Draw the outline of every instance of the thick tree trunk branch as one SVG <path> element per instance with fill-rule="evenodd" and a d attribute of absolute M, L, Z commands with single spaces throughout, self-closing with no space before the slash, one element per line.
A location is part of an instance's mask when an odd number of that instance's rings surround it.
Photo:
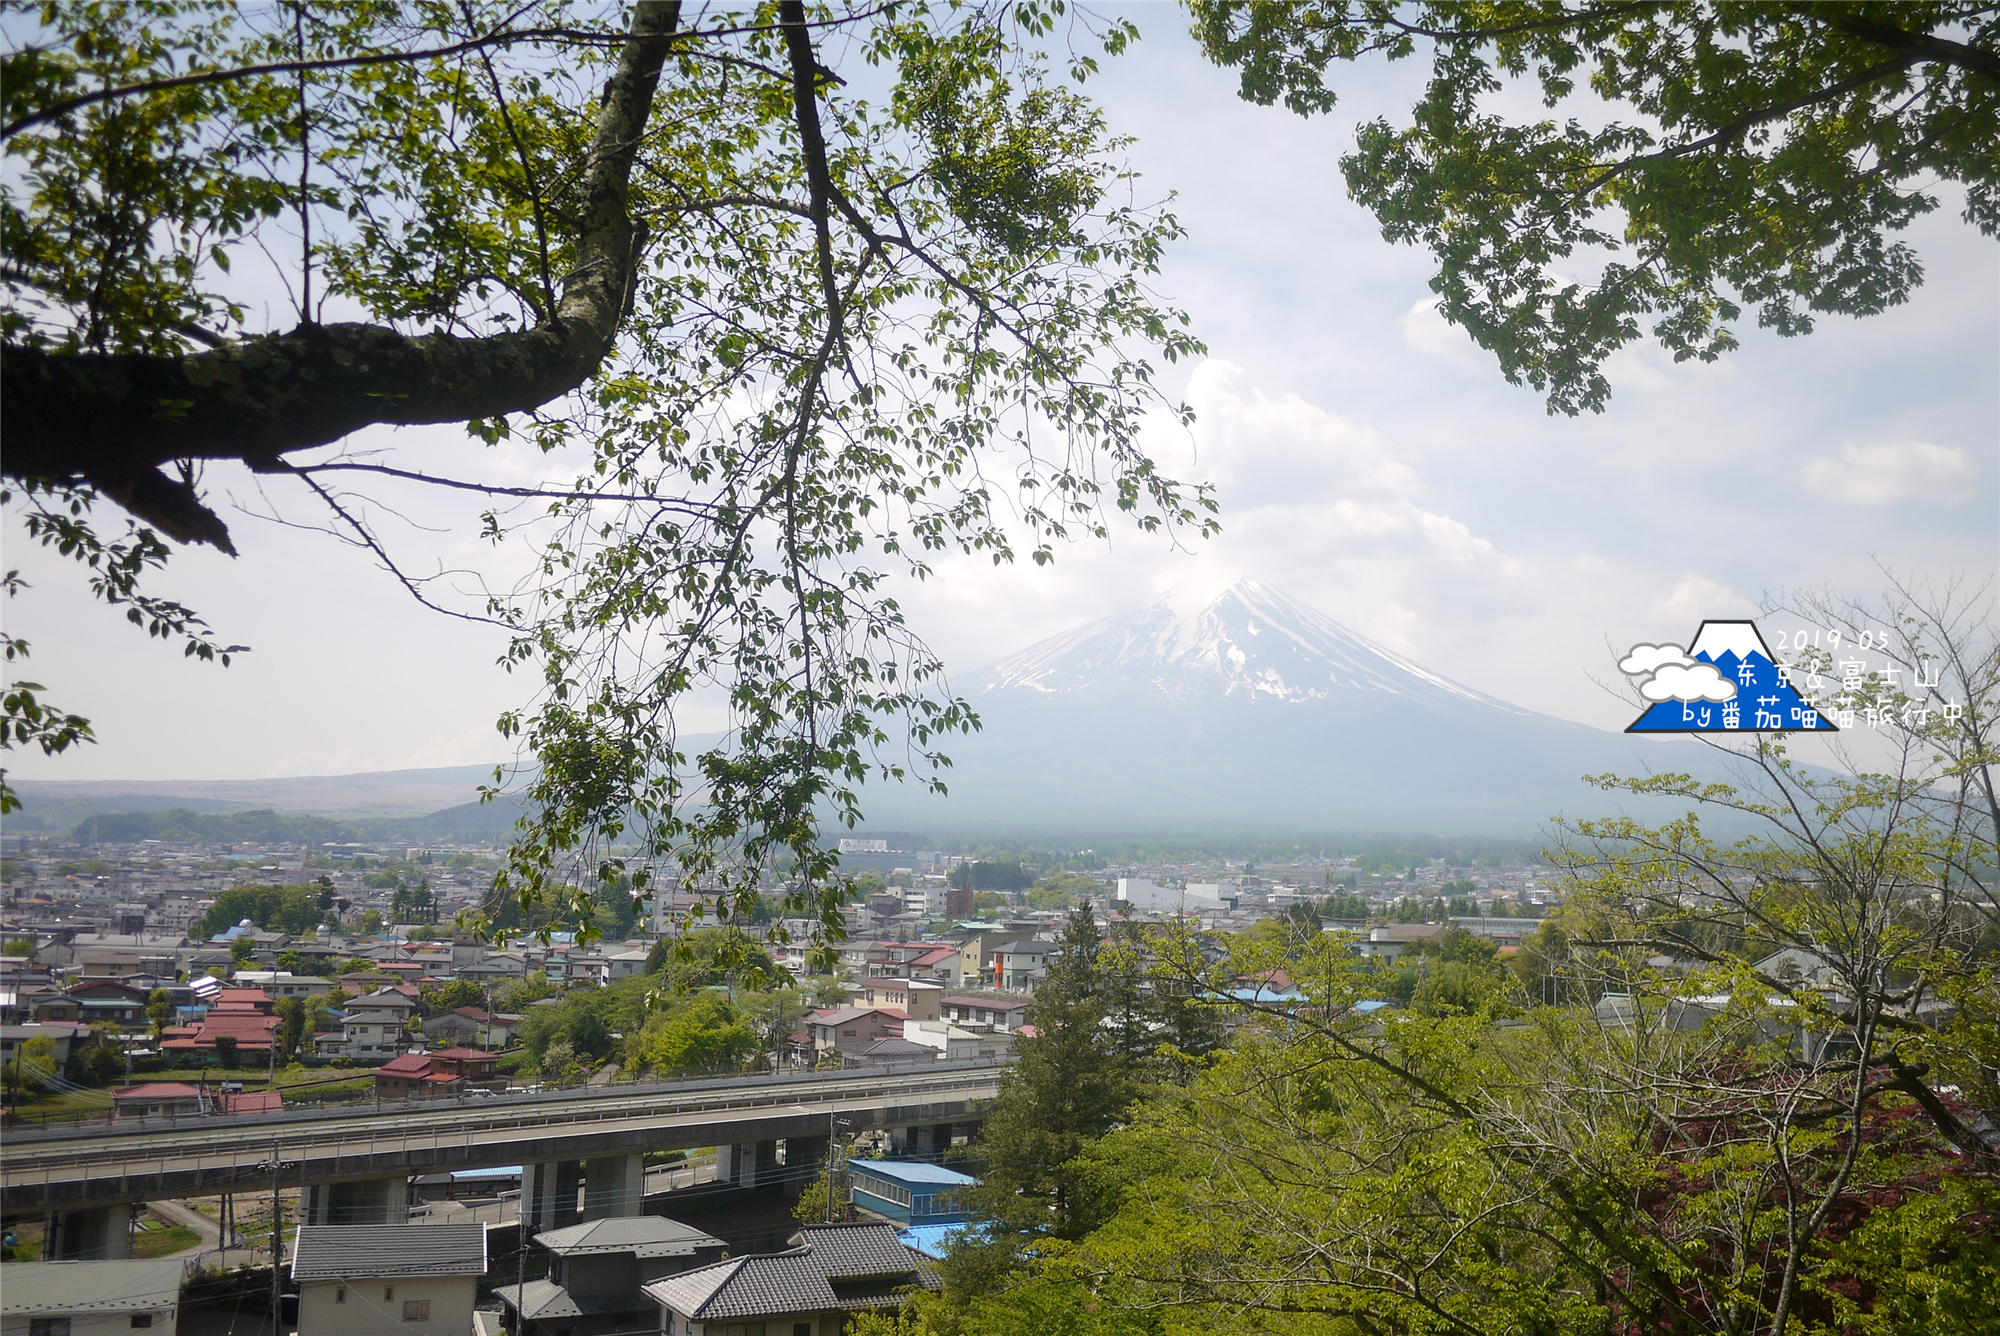
<path fill-rule="evenodd" d="M 207 521 L 185 513 L 192 496 L 178 497 L 173 515 L 143 502 L 160 489 L 130 481 L 176 459 L 232 458 L 269 468 L 286 452 L 326 444 L 367 425 L 457 422 L 531 410 L 581 386 L 611 350 L 634 289 L 640 256 L 628 204 L 630 175 L 679 18 L 679 0 L 643 0 L 635 8 L 631 32 L 608 83 L 582 179 L 576 268 L 564 279 L 561 299 L 553 316 L 533 329 L 479 338 L 406 335 L 366 324 L 303 325 L 288 334 L 245 340 L 185 356 L 78 352 L 9 346 L 0 350 L 0 418 L 6 425 L 0 471 L 16 479 L 92 483 L 177 539 L 228 544 L 219 520 L 195 504 Z"/>

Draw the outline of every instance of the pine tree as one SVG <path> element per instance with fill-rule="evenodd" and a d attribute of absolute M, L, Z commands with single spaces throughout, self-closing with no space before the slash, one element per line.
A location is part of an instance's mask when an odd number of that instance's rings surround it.
<path fill-rule="evenodd" d="M 961 1205 L 999 1224 L 989 1248 L 1005 1258 L 1034 1237 L 1080 1238 L 1096 1224 L 1091 1194 L 1079 1191 L 1082 1177 L 1073 1162 L 1089 1142 L 1113 1128 L 1133 1095 L 1129 1066 L 1104 1035 L 1105 1000 L 1098 969 L 1103 941 L 1088 900 L 1070 914 L 1045 978 L 1036 991 L 1028 1016 L 1036 1034 L 1016 1037 L 1017 1062 L 1003 1075 L 1000 1091 L 988 1114 L 982 1140 L 988 1167 L 981 1185 L 956 1194 Z"/>

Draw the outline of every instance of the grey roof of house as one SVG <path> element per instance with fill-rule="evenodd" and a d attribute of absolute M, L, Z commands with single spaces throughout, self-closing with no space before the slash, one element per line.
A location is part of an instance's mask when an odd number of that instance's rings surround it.
<path fill-rule="evenodd" d="M 534 1243 L 560 1256 L 631 1254 L 641 1259 L 688 1256 L 705 1247 L 724 1248 L 724 1241 L 678 1221 L 659 1216 L 646 1216 L 604 1218 L 534 1235 Z"/>
<path fill-rule="evenodd" d="M 505 1305 L 521 1313 L 527 1320 L 535 1322 L 551 1320 L 633 1313 L 644 1313 L 655 1319 L 658 1311 L 642 1299 L 635 1302 L 631 1296 L 573 1296 L 562 1286 L 544 1279 L 518 1285 L 495 1286 L 494 1294 Z"/>
<path fill-rule="evenodd" d="M 177 1308 L 184 1261 L 175 1259 L 148 1260 L 16 1262 L 5 1265 L 4 1285 L 0 1285 L 0 1312 L 9 1317 L 19 1316 L 135 1312 Z"/>
<path fill-rule="evenodd" d="M 398 1225 L 307 1225 L 298 1230 L 290 1273 L 296 1281 L 413 1276 L 482 1275 L 487 1268 L 486 1228 L 481 1223 L 443 1224 L 418 1223 Z"/>
<path fill-rule="evenodd" d="M 891 1057 L 936 1058 L 940 1055 L 940 1049 L 914 1041 L 898 1038 L 890 1038 L 876 1041 L 859 1050 L 861 1057 Z"/>
<path fill-rule="evenodd" d="M 647 1297 L 683 1316 L 702 1321 L 896 1306 L 903 1299 L 899 1292 L 912 1286 L 936 1288 L 939 1283 L 924 1257 L 900 1242 L 892 1226 L 884 1224 L 809 1227 L 796 1236 L 801 1245 L 782 1253 L 735 1258 L 651 1282 L 642 1288 Z"/>

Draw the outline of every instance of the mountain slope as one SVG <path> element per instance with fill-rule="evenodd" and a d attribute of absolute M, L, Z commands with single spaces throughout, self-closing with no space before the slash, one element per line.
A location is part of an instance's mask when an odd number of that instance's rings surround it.
<path fill-rule="evenodd" d="M 964 690 L 986 725 L 980 735 L 949 740 L 948 800 L 877 788 L 865 801 L 875 824 L 919 822 L 938 828 L 1094 833 L 1407 830 L 1526 831 L 1556 814 L 1619 811 L 1621 802 L 1580 782 L 1586 773 L 1713 768 L 1712 754 L 1687 743 L 1631 738 L 1522 709 L 1432 672 L 1271 587 L 1245 581 L 1233 586 L 1196 614 L 1180 617 L 1164 602 L 1052 637 L 977 673 Z"/>

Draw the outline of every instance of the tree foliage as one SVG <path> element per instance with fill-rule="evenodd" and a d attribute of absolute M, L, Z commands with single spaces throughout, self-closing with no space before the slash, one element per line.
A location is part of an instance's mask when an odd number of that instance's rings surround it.
<path fill-rule="evenodd" d="M 668 1012 L 649 1018 L 633 1049 L 635 1067 L 666 1077 L 737 1072 L 760 1048 L 758 1037 L 740 1010 L 724 996 L 713 991 L 701 991 Z"/>
<path fill-rule="evenodd" d="M 1095 1224 L 1092 1197 L 1072 1167 L 1087 1143 L 1110 1130 L 1133 1095 L 1126 1057 L 1105 1041 L 1106 1000 L 1099 970 L 1102 937 L 1089 902 L 1071 912 L 1030 1007 L 1029 1020 L 1037 1033 L 1015 1038 L 1016 1062 L 1002 1074 L 1000 1091 L 985 1120 L 981 1142 L 988 1166 L 980 1187 L 959 1190 L 957 1201 L 999 1225 L 997 1233 L 962 1251 L 986 1264 L 1044 1236 L 1077 1239 Z"/>
<path fill-rule="evenodd" d="M 1613 352 L 1649 335 L 1677 361 L 1713 361 L 1735 348 L 1745 311 L 1782 336 L 1808 333 L 1822 314 L 1873 315 L 1904 301 L 1924 276 L 1913 248 L 1898 235 L 1960 191 L 1962 218 L 1991 237 L 2000 223 L 2000 31 L 1993 6 L 1979 2 L 1763 4 L 1515 0 L 1398 4 L 1361 0 L 1193 0 L 1196 34 L 1213 60 L 1240 71 L 1243 97 L 1310 115 L 1333 110 L 1342 64 L 1429 57 L 1430 78 L 1406 125 L 1380 117 L 1361 124 L 1341 166 L 1351 195 L 1378 218 L 1386 239 L 1423 246 L 1435 257 L 1438 310 L 1495 356 L 1505 377 L 1545 393 L 1551 412 L 1601 411 L 1611 391 L 1602 367 Z M 1510 111 L 1515 95 L 1539 100 L 1543 117 Z"/>
<path fill-rule="evenodd" d="M 497 623 L 536 696 L 498 722 L 533 758 L 521 790 L 530 810 L 498 889 L 527 903 L 529 930 L 560 921 L 597 933 L 594 889 L 672 859 L 688 881 L 746 899 L 777 851 L 796 876 L 789 907 L 839 934 L 839 876 L 821 824 L 858 820 L 864 780 L 937 780 L 943 740 L 976 722 L 904 620 L 892 581 L 924 578 L 940 552 L 1040 561 L 1123 512 L 1144 527 L 1209 525 L 1210 498 L 1163 477 L 1139 443 L 1140 422 L 1158 407 L 1153 365 L 1199 347 L 1145 285 L 1178 226 L 1139 198 L 1100 113 L 1038 54 L 1063 6 L 812 8 L 787 0 L 723 12 L 641 0 L 620 28 L 588 4 L 382 3 L 328 7 L 50 6 L 10 33 L 0 97 L 10 167 L 1 207 L 6 471 L 32 538 L 122 574 L 97 593 L 195 654 L 227 654 L 189 610 L 138 593 L 176 540 L 234 543 L 203 497 L 200 460 L 245 461 L 280 496 L 400 570 L 360 488 L 409 485 L 470 498 L 484 536 L 528 550 L 535 578 L 458 612 Z M 522 487 L 427 461 L 319 451 L 364 424 L 462 421 L 476 441 L 526 440 L 571 480 Z M 264 252 L 291 257 L 296 329 L 260 329 L 231 264 Z M 703 685 L 720 691 L 732 714 L 724 742 L 688 747 L 675 725 L 676 703 Z M 1131 40 L 1129 24 L 1084 22 L 1070 72 Z M 126 538 L 99 537 L 106 500 L 136 517 Z M 446 596 L 404 573 L 419 599 Z"/>
<path fill-rule="evenodd" d="M 219 893 L 198 922 L 197 935 L 208 939 L 249 919 L 257 928 L 296 935 L 308 933 L 318 926 L 324 911 L 312 889 L 298 886 L 235 887 Z"/>
<path fill-rule="evenodd" d="M 1890 659 L 1864 680 L 1833 678 L 1845 708 L 1878 712 L 1872 768 L 1850 754 L 1844 770 L 1801 766 L 1771 737 L 1739 742 L 1734 784 L 1699 784 L 1678 774 L 1600 783 L 1682 799 L 1688 814 L 1656 826 L 1623 819 L 1560 825 L 1552 858 L 1567 877 L 1567 902 L 1506 965 L 1485 938 L 1452 931 L 1383 972 L 1351 955 L 1346 932 L 1295 933 L 1283 918 L 1232 938 L 1228 958 L 1150 943 L 1152 984 L 1178 975 L 1186 996 L 1211 999 L 1282 969 L 1293 991 L 1237 989 L 1235 1042 L 1169 1080 L 1150 1080 L 1104 1133 L 1051 1153 L 1004 1121 L 994 1160 L 1009 1176 L 972 1197 L 1013 1230 L 1005 1247 L 956 1249 L 943 1297 L 915 1301 L 898 1320 L 911 1333 L 1002 1329 L 1010 1303 L 1063 1293 L 1117 1330 L 1428 1334 L 1841 1333 L 1979 1332 L 2000 1324 L 2000 1166 L 1995 911 L 1991 741 L 1999 654 L 1986 590 L 1895 586 L 1880 605 L 1793 600 Z M 1120 1003 L 1124 983 L 1114 944 L 1099 951 L 1096 1059 L 1134 1074 Z M 1808 653 L 1792 671 L 1807 691 L 1827 667 Z M 1748 833 L 1723 842 L 1706 831 L 1718 815 Z M 1060 1111 L 1061 1101 L 1029 1102 L 1020 1084 L 1014 1109 Z M 1378 1005 L 1407 983 L 1408 1008 Z"/>

